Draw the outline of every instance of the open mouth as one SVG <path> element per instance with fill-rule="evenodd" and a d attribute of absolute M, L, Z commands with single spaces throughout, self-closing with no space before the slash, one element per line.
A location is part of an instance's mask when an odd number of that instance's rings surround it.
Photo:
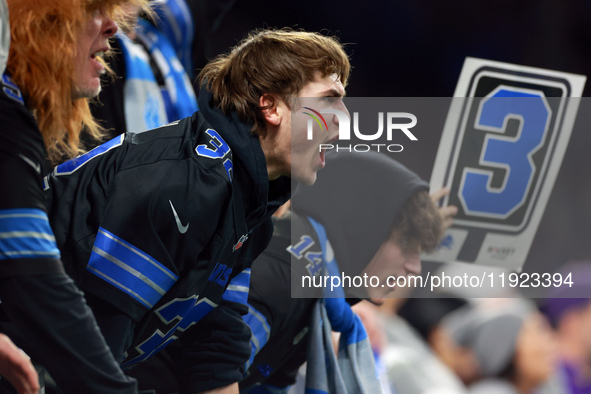
<path fill-rule="evenodd" d="M 96 52 L 91 55 L 91 58 L 94 59 L 97 57 L 103 57 L 104 55 L 104 51 L 102 50 L 100 50 Z"/>
<path fill-rule="evenodd" d="M 325 165 L 325 150 L 323 149 L 321 149 L 319 154 L 321 162 L 322 167 L 326 166 Z"/>
<path fill-rule="evenodd" d="M 104 66 L 99 59 L 103 60 L 102 59 L 104 56 L 104 50 L 100 50 L 91 54 L 90 58 L 94 64 L 100 74 L 102 74 L 106 71 Z"/>

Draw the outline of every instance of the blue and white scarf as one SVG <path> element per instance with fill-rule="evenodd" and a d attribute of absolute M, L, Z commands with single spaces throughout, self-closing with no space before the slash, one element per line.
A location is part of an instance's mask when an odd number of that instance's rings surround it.
<path fill-rule="evenodd" d="M 118 32 L 116 37 L 120 42 L 126 69 L 126 74 L 123 91 L 124 101 L 124 111 L 126 126 L 127 133 L 137 133 L 156 128 L 168 123 L 164 101 L 150 65 L 150 60 L 142 45 L 136 43 L 129 39 L 125 34 Z"/>
<path fill-rule="evenodd" d="M 146 21 L 141 19 L 138 23 L 137 32 L 138 39 L 144 44 L 147 49 L 150 56 L 153 60 L 160 71 L 165 83 L 161 90 L 169 122 L 190 116 L 198 109 L 197 100 L 190 80 L 186 70 L 176 54 L 177 54 L 172 45 L 161 31 Z"/>
<path fill-rule="evenodd" d="M 187 74 L 192 79 L 193 73 L 192 50 L 195 32 L 195 28 L 194 23 L 190 9 L 185 0 L 158 0 L 158 4 L 153 8 L 156 14 L 157 24 L 160 32 L 164 34 L 167 39 L 170 43 Z"/>
<path fill-rule="evenodd" d="M 8 57 L 10 42 L 10 30 L 8 14 L 8 7 L 5 0 L 0 0 L 0 76 L 4 73 Z"/>
<path fill-rule="evenodd" d="M 373 394 L 382 392 L 381 386 L 375 366 L 373 352 L 366 331 L 360 319 L 351 309 L 345 298 L 344 290 L 340 287 L 331 291 L 325 290 L 325 298 L 318 301 L 314 307 L 311 321 L 306 373 L 306 394 L 337 394 L 366 393 Z M 341 275 L 324 228 L 320 224 L 309 218 L 320 240 L 327 275 Z M 341 332 L 338 355 L 334 354 L 332 344 L 332 330 Z"/>
<path fill-rule="evenodd" d="M 141 18 L 136 29 L 138 43 L 134 42 L 122 33 L 117 33 L 116 37 L 120 41 L 126 70 L 126 77 L 124 85 L 124 108 L 127 132 L 136 133 L 162 126 L 170 122 L 190 116 L 198 110 L 197 100 L 186 70 L 177 56 L 177 49 L 169 40 L 167 34 Z M 166 13 L 169 6 L 176 10 L 180 3 L 184 4 L 184 0 L 170 0 L 158 7 L 159 13 Z M 150 59 L 161 75 L 164 82 L 164 86 L 159 86 L 151 66 Z M 168 28 L 166 23 L 160 28 Z M 179 46 L 180 54 L 183 47 Z M 184 20 L 179 26 L 185 24 Z"/>

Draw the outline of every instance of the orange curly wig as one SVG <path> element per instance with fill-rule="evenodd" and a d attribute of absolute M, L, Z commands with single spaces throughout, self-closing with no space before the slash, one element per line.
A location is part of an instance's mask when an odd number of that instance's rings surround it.
<path fill-rule="evenodd" d="M 145 10 L 149 9 L 148 0 L 8 0 L 11 34 L 11 43 L 7 69 L 27 99 L 27 104 L 36 118 L 47 148 L 49 160 L 55 164 L 64 159 L 80 153 L 80 133 L 84 129 L 94 138 L 100 138 L 102 130 L 92 117 L 87 99 L 73 100 L 71 96 L 78 35 L 91 14 L 99 8 L 118 24 L 126 23 L 125 14 L 121 6 L 125 3 L 133 3 Z"/>

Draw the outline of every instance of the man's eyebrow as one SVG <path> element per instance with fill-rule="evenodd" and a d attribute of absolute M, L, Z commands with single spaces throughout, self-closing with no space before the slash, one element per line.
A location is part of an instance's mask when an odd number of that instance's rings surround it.
<path fill-rule="evenodd" d="M 345 91 L 345 94 L 341 94 L 337 89 L 331 88 L 326 91 L 322 92 L 321 95 L 323 97 L 345 97 L 346 93 Z"/>

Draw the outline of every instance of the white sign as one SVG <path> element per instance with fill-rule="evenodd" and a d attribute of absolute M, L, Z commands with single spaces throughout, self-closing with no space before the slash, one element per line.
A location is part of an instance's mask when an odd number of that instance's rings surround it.
<path fill-rule="evenodd" d="M 447 262 L 454 261 L 521 270 L 535 235 L 557 176 L 571 135 L 586 77 L 572 74 L 473 58 L 466 58 L 447 117 L 431 177 L 432 191 L 447 185 L 452 191 L 443 204 L 458 206 L 458 215 L 435 254 L 426 256 L 426 260 Z"/>

